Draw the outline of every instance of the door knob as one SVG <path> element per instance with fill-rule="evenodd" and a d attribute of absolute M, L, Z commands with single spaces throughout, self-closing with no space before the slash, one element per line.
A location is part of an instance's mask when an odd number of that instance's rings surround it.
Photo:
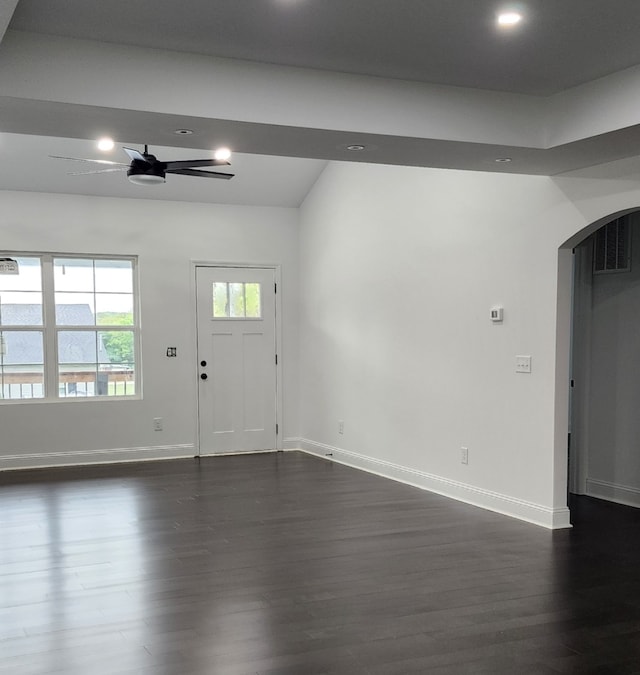
<path fill-rule="evenodd" d="M 202 373 L 200 376 L 200 377 L 202 380 L 206 380 L 208 377 L 206 373 Z"/>

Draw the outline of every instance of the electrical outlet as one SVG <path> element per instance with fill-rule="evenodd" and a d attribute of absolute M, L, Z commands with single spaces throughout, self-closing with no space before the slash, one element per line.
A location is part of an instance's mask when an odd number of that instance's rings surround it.
<path fill-rule="evenodd" d="M 344 434 L 344 422 L 343 420 L 339 420 L 338 423 L 338 433 L 340 434 Z"/>
<path fill-rule="evenodd" d="M 153 427 L 154 431 L 162 431 L 163 429 L 163 419 L 160 417 L 153 419 Z"/>
<path fill-rule="evenodd" d="M 468 465 L 468 448 L 466 447 L 461 447 L 461 456 L 460 454 L 461 459 L 461 463 L 465 465 Z"/>

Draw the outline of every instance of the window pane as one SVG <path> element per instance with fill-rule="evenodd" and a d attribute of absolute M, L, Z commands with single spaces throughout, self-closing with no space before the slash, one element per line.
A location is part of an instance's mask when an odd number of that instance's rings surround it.
<path fill-rule="evenodd" d="M 96 292 L 128 293 L 133 293 L 133 273 L 132 262 L 128 260 L 105 260 L 97 259 L 95 262 L 95 288 Z"/>
<path fill-rule="evenodd" d="M 112 293 L 105 294 L 97 293 L 95 297 L 96 307 L 96 319 L 98 325 L 133 325 L 133 295 Z"/>
<path fill-rule="evenodd" d="M 60 397 L 92 397 L 97 395 L 97 364 L 90 364 L 79 363 L 77 364 L 68 364 L 59 367 L 59 378 L 58 393 Z"/>
<path fill-rule="evenodd" d="M 42 331 L 1 331 L 0 336 L 0 398 L 7 399 L 40 398 L 44 397 L 43 335 Z"/>
<path fill-rule="evenodd" d="M 18 326 L 23 325 L 43 325 L 42 310 L 42 294 L 39 292 L 10 292 L 4 291 L 0 293 L 0 325 L 14 325 Z"/>
<path fill-rule="evenodd" d="M 244 283 L 229 283 L 230 307 L 230 317 L 245 317 L 244 289 Z"/>
<path fill-rule="evenodd" d="M 224 318 L 229 316 L 228 299 L 228 284 L 225 282 L 213 282 L 213 318 Z"/>
<path fill-rule="evenodd" d="M 44 397 L 44 368 L 42 364 L 38 366 L 12 366 L 4 367 L 0 372 L 0 399 L 10 400 L 15 399 L 32 399 Z"/>
<path fill-rule="evenodd" d="M 251 318 L 261 318 L 260 283 L 246 283 L 245 286 L 246 310 L 246 317 Z"/>
<path fill-rule="evenodd" d="M 0 274 L 0 292 L 5 291 L 41 291 L 42 285 L 41 268 L 40 259 L 33 257 L 19 257 L 0 254 L 0 257 L 10 257 L 18 263 L 19 274 Z"/>
<path fill-rule="evenodd" d="M 87 259 L 70 259 L 56 258 L 54 261 L 54 286 L 56 291 L 94 292 L 94 277 L 93 260 Z"/>
<path fill-rule="evenodd" d="M 60 364 L 92 364 L 94 372 L 97 361 L 97 344 L 96 346 L 97 335 L 95 331 L 58 331 L 58 360 Z"/>
<path fill-rule="evenodd" d="M 134 363 L 122 363 L 117 365 L 111 365 L 107 366 L 103 365 L 99 366 L 98 379 L 99 390 L 105 392 L 98 395 L 117 396 L 126 396 L 135 395 L 136 391 L 135 374 Z"/>
<path fill-rule="evenodd" d="M 100 331 L 98 334 L 98 362 L 102 364 L 130 364 L 134 362 L 134 335 L 133 331 Z"/>
<path fill-rule="evenodd" d="M 17 273 L 12 273 L 11 265 L 0 271 L 0 399 L 23 398 L 134 396 L 141 389 L 135 377 L 135 346 L 138 339 L 134 270 L 135 259 L 117 259 L 57 257 L 46 254 L 18 256 L 0 252 L 0 257 L 11 258 L 17 262 Z M 53 298 L 53 325 L 44 327 L 46 298 Z M 44 364 L 45 345 L 55 343 L 56 354 Z M 45 391 L 45 382 L 58 380 L 58 390 Z"/>
<path fill-rule="evenodd" d="M 56 311 L 56 323 L 63 326 L 72 325 L 95 325 L 94 309 L 94 295 L 87 293 L 55 293 Z"/>

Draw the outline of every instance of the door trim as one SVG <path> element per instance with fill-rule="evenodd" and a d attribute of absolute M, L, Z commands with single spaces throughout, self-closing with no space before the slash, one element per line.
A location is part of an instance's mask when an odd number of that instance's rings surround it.
<path fill-rule="evenodd" d="M 200 441 L 200 423 L 198 370 L 197 357 L 197 326 L 196 279 L 197 268 L 202 267 L 224 269 L 268 269 L 273 271 L 277 290 L 275 297 L 275 333 L 276 353 L 278 357 L 276 368 L 276 422 L 278 429 L 276 436 L 276 451 L 283 451 L 283 434 L 282 415 L 283 406 L 282 367 L 284 357 L 281 350 L 282 340 L 282 296 L 281 265 L 276 263 L 261 263 L 255 262 L 247 263 L 237 262 L 233 263 L 197 260 L 191 260 L 190 265 L 191 324 L 192 364 L 191 369 L 196 402 L 195 433 L 195 448 L 197 457 L 206 456 L 201 454 Z"/>

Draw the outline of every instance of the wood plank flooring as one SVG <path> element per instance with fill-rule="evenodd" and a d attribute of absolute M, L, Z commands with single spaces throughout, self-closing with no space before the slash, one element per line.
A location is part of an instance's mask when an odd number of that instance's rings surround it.
<path fill-rule="evenodd" d="M 575 528 L 552 532 L 298 452 L 123 465 L 0 473 L 0 675 L 336 675 L 465 674 L 520 675 L 571 673 L 626 675 L 640 672 L 640 511 L 582 497 L 572 504 Z"/>

